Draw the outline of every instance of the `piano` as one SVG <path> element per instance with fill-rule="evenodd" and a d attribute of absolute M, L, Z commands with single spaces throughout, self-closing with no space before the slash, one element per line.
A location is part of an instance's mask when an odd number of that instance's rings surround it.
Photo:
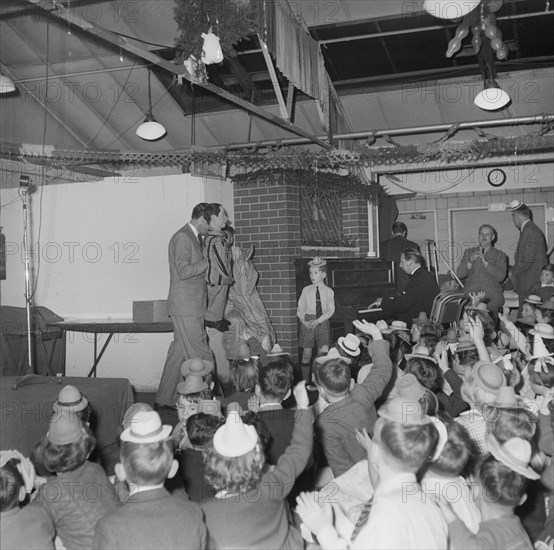
<path fill-rule="evenodd" d="M 380 319 L 390 320 L 394 319 L 380 309 L 370 310 L 369 306 L 376 298 L 393 296 L 397 294 L 393 262 L 376 259 L 354 258 L 335 258 L 327 260 L 327 277 L 326 284 L 333 289 L 335 298 L 335 314 L 330 320 L 332 341 L 353 331 L 352 321 L 356 319 L 365 319 L 370 322 L 375 322 Z M 300 258 L 295 260 L 296 278 L 296 298 L 299 299 L 302 289 L 310 284 L 308 263 L 311 258 Z"/>

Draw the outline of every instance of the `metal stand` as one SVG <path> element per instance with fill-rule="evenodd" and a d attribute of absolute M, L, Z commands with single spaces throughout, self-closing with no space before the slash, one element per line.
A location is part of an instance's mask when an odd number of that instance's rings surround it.
<path fill-rule="evenodd" d="M 28 361 L 27 373 L 31 374 L 35 372 L 33 363 L 32 336 L 32 321 L 31 308 L 32 304 L 31 283 L 30 255 L 28 245 L 28 199 L 30 180 L 29 176 L 20 176 L 20 187 L 23 204 L 23 242 L 24 254 L 25 276 L 25 295 L 26 309 Z"/>
<path fill-rule="evenodd" d="M 428 259 L 431 257 L 433 257 L 435 261 L 435 269 L 437 281 L 438 283 L 438 260 L 437 253 L 445 264 L 453 277 L 460 286 L 461 288 L 465 288 L 462 282 L 458 277 L 446 259 L 436 246 L 435 242 L 431 240 L 426 240 L 426 247 Z"/>

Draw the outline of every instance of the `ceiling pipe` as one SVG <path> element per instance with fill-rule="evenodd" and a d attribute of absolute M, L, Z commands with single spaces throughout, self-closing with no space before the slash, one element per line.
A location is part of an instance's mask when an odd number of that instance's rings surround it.
<path fill-rule="evenodd" d="M 400 128 L 358 132 L 351 132 L 333 135 L 333 140 L 355 140 L 388 136 L 388 137 L 438 132 L 444 132 L 449 130 L 456 126 L 458 130 L 471 129 L 476 127 L 483 128 L 488 128 L 518 125 L 539 124 L 554 123 L 554 114 L 542 114 L 540 115 L 475 121 Z M 264 140 L 256 142 L 238 143 L 227 145 L 224 149 L 228 151 L 252 148 L 272 147 L 284 145 L 303 145 L 311 142 L 308 138 L 288 138 L 280 140 Z M 321 140 L 327 140 L 327 136 L 317 136 Z"/>

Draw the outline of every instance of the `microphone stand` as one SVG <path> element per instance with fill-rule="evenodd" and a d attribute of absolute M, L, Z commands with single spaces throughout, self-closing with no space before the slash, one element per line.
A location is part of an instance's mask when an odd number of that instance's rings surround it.
<path fill-rule="evenodd" d="M 458 284 L 463 288 L 465 287 L 454 271 L 448 262 L 443 255 L 438 249 L 436 246 L 435 242 L 431 240 L 427 240 L 426 243 L 434 249 L 435 253 L 439 255 L 447 267 L 449 271 Z"/>
<path fill-rule="evenodd" d="M 32 301 L 31 288 L 31 281 L 30 258 L 28 243 L 28 190 L 30 183 L 30 178 L 27 176 L 21 176 L 20 181 L 20 185 L 23 203 L 23 240 L 24 254 L 25 276 L 25 291 L 26 313 L 27 326 L 26 330 L 27 334 L 27 351 L 28 357 L 27 374 L 35 373 L 33 363 L 32 336 L 32 326 L 31 305 Z"/>

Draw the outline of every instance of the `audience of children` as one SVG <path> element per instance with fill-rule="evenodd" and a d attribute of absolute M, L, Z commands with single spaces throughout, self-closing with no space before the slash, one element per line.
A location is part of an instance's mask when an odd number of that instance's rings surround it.
<path fill-rule="evenodd" d="M 163 486 L 166 479 L 175 475 L 178 467 L 177 461 L 173 459 L 173 447 L 169 437 L 172 428 L 168 425 L 163 425 L 157 412 L 140 411 L 134 415 L 132 425 L 121 434 L 121 462 L 116 465 L 116 474 L 121 481 L 127 481 L 131 489 L 131 494 L 119 509 L 109 511 L 98 521 L 94 542 L 91 548 L 100 549 L 147 548 L 151 549 L 180 548 L 200 549 L 206 546 L 206 528 L 198 504 L 171 495 Z"/>
<path fill-rule="evenodd" d="M 232 391 L 220 401 L 213 401 L 213 364 L 195 358 L 184 362 L 182 370 L 184 381 L 178 385 L 178 422 L 172 432 L 148 406 L 136 405 L 126 413 L 120 442 L 115 443 L 104 469 L 89 458 L 96 444 L 89 422 L 90 404 L 76 387 L 62 387 L 47 433 L 32 452 L 32 463 L 15 451 L 1 451 L 1 548 L 53 548 L 56 536 L 60 548 L 310 548 L 310 531 L 322 548 L 480 548 L 552 549 L 554 519 L 553 464 L 554 329 L 548 307 L 554 274 L 549 264 L 527 302 L 532 325 L 511 322 L 508 310 L 490 314 L 472 304 L 457 327 L 442 327 L 423 317 L 414 320 L 411 336 L 406 323 L 354 321 L 356 332 L 341 337 L 327 355 L 319 357 L 313 372 L 315 398 L 309 398 L 303 381 L 292 390 L 296 373 L 291 356 L 267 357 L 271 362 L 263 367 L 256 357 L 245 356 L 231 365 Z M 314 459 L 314 435 L 338 484 L 351 475 L 372 498 L 368 504 L 347 507 L 318 498 L 319 493 L 305 492 L 296 500 L 299 476 Z M 313 340 L 300 347 L 326 349 L 331 340 L 318 340 L 316 327 L 326 330 L 325 323 L 306 325 L 328 313 L 324 260 L 315 258 L 310 264 L 313 296 L 304 296 L 303 338 L 311 331 Z M 362 383 L 353 382 L 352 358 L 366 357 L 366 347 L 370 362 L 361 369 Z M 177 472 L 186 494 L 172 496 L 163 484 Z M 125 484 L 126 492 L 116 491 L 106 475 L 116 472 L 115 487 Z M 321 315 L 316 307 L 315 289 L 320 288 Z M 523 504 L 527 494 L 535 503 L 532 510 Z M 301 357 L 305 375 L 309 367 L 307 353 Z M 36 487 L 35 470 L 45 476 Z M 294 516 L 302 521 L 302 534 L 293 521 Z"/>

